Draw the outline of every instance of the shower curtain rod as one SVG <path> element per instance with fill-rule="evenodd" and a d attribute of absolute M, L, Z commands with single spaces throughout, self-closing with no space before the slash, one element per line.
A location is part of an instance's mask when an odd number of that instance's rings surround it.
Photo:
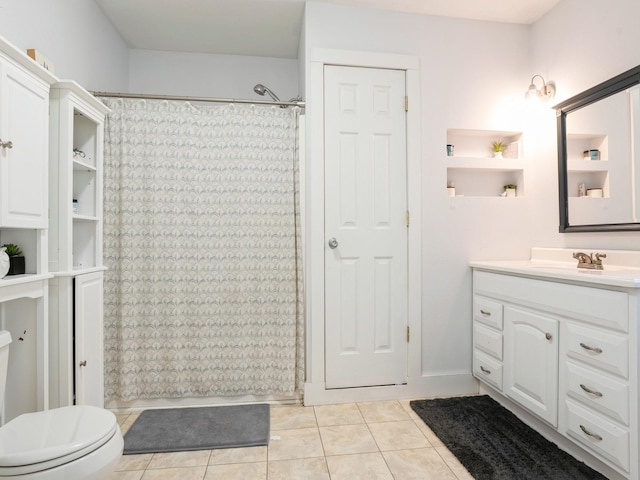
<path fill-rule="evenodd" d="M 135 94 L 121 93 L 103 92 L 93 91 L 92 94 L 97 97 L 108 97 L 119 98 L 142 99 L 171 100 L 181 101 L 194 102 L 236 103 L 285 106 L 296 106 L 301 108 L 305 108 L 305 101 L 282 101 L 260 100 L 238 99 L 188 96 L 177 96 L 146 94 Z"/>

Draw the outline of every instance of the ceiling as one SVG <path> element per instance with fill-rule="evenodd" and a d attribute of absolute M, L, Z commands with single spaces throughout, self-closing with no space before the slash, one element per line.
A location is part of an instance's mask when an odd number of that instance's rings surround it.
<path fill-rule="evenodd" d="M 290 58 L 296 58 L 305 0 L 95 0 L 130 47 L 140 49 Z M 513 23 L 531 24 L 552 8 L 560 0 L 314 0 L 321 2 L 391 10 L 404 12 Z"/>

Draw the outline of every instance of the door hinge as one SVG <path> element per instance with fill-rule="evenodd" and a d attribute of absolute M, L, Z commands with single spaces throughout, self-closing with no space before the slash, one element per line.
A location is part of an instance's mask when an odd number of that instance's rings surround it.
<path fill-rule="evenodd" d="M 408 96 L 405 96 L 404 99 L 404 104 L 405 112 L 408 112 Z"/>
<path fill-rule="evenodd" d="M 408 227 L 410 226 L 410 216 L 409 211 L 406 211 L 405 220 L 407 228 Z"/>
<path fill-rule="evenodd" d="M 406 340 L 408 344 L 410 341 L 410 328 L 411 327 L 407 326 L 406 331 Z"/>

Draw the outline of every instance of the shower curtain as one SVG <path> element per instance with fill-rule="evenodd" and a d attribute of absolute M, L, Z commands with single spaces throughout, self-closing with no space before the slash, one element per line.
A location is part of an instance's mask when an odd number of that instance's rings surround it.
<path fill-rule="evenodd" d="M 110 110 L 105 129 L 104 202 L 105 314 L 105 396 L 107 401 L 248 395 L 293 395 L 303 381 L 303 332 L 297 165 L 297 130 L 299 109 L 249 105 L 199 106 L 177 101 L 103 98 Z"/>

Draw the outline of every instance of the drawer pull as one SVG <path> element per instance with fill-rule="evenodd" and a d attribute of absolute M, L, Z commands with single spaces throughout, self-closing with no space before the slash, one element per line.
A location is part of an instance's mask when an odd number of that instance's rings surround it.
<path fill-rule="evenodd" d="M 480 366 L 480 370 L 484 373 L 487 374 L 491 374 L 491 371 L 482 366 Z"/>
<path fill-rule="evenodd" d="M 584 385 L 585 384 L 580 384 L 580 388 L 586 392 L 587 393 L 599 398 L 603 396 L 604 395 L 600 392 L 592 390 Z"/>
<path fill-rule="evenodd" d="M 597 347 L 592 347 L 581 342 L 580 345 L 582 348 L 586 350 L 597 354 L 601 354 L 603 351 L 603 350 Z"/>
<path fill-rule="evenodd" d="M 598 441 L 602 441 L 604 439 L 600 435 L 590 432 L 587 428 L 582 425 L 580 425 L 580 429 L 587 435 L 593 438 Z"/>
<path fill-rule="evenodd" d="M 490 311 L 482 310 L 481 308 L 480 312 L 482 315 L 486 317 L 490 317 L 491 316 L 491 312 Z"/>

